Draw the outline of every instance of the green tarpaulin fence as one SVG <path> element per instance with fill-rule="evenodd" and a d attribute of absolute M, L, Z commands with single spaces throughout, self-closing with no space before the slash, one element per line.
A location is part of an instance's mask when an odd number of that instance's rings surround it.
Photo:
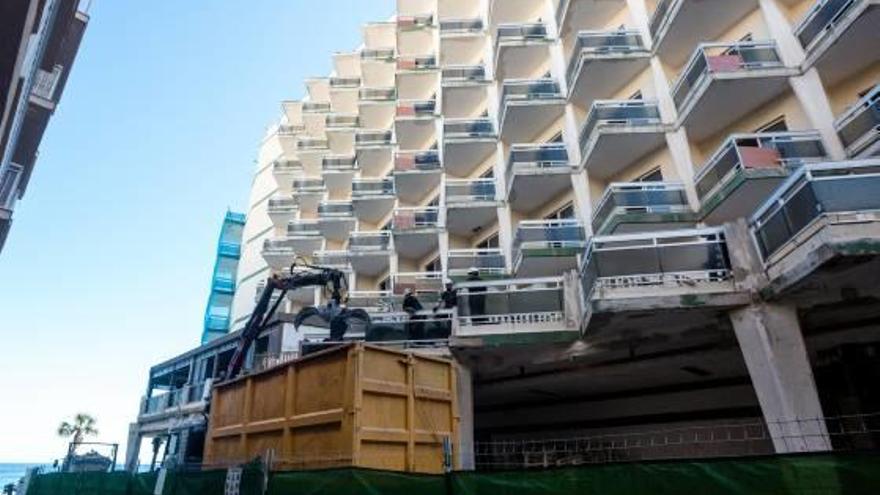
<path fill-rule="evenodd" d="M 825 454 L 708 460 L 625 463 L 534 471 L 452 473 L 447 476 L 419 475 L 359 469 L 277 472 L 270 474 L 266 495 L 553 495 L 560 494 L 619 495 L 880 495 L 880 455 L 862 454 L 838 455 Z M 26 495 L 153 495 L 157 478 L 155 474 L 97 473 L 65 474 L 54 473 L 35 476 Z M 224 495 L 226 470 L 199 472 L 168 472 L 162 495 Z M 248 468 L 243 472 L 240 495 L 261 495 L 263 488 L 263 477 L 258 469 Z"/>

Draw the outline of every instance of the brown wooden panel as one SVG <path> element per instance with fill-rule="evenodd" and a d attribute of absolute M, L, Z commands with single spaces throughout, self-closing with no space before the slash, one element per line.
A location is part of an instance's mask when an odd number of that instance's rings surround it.
<path fill-rule="evenodd" d="M 297 368 L 297 387 L 294 397 L 294 409 L 296 414 L 302 414 L 340 408 L 343 404 L 345 374 L 346 354 L 336 352 L 304 361 Z"/>
<path fill-rule="evenodd" d="M 361 421 L 362 427 L 385 428 L 406 430 L 407 426 L 406 421 L 406 414 L 407 400 L 406 396 L 386 395 L 374 393 L 364 393 L 361 406 Z"/>
<path fill-rule="evenodd" d="M 253 377 L 253 400 L 250 421 L 257 421 L 267 419 L 283 417 L 284 413 L 284 384 L 286 375 L 285 370 L 276 370 L 266 375 L 258 375 Z"/>
<path fill-rule="evenodd" d="M 406 471 L 406 444 L 401 443 L 379 442 L 367 442 L 362 442 L 360 456 L 358 465 L 361 467 L 399 471 Z"/>

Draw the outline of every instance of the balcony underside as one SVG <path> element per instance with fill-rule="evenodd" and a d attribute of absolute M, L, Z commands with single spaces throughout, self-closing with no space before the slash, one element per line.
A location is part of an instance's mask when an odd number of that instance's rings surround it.
<path fill-rule="evenodd" d="M 375 252 L 353 252 L 351 256 L 351 266 L 355 273 L 373 277 L 380 275 L 388 271 L 390 266 L 390 252 L 386 251 L 377 251 Z"/>
<path fill-rule="evenodd" d="M 550 43 L 545 41 L 520 42 L 502 43 L 499 47 L 495 63 L 496 69 L 496 79 L 500 81 L 507 79 L 525 79 L 535 77 L 545 72 L 549 68 L 550 54 Z"/>
<path fill-rule="evenodd" d="M 570 0 L 562 22 L 560 30 L 560 38 L 567 38 L 571 33 L 576 33 L 577 29 L 599 29 L 607 25 L 617 13 L 625 7 L 625 0 Z"/>
<path fill-rule="evenodd" d="M 501 137 L 504 141 L 512 144 L 532 142 L 546 129 L 562 117 L 565 107 L 565 99 L 559 99 L 530 101 L 526 102 L 508 103 L 503 115 L 500 129 Z"/>
<path fill-rule="evenodd" d="M 488 93 L 486 84 L 478 83 L 474 83 L 467 85 L 452 85 L 444 84 L 442 90 L 443 94 L 442 103 L 442 113 L 445 118 L 477 118 L 486 110 L 487 106 Z"/>
<path fill-rule="evenodd" d="M 678 67 L 685 63 L 692 52 L 694 46 L 704 41 L 717 39 L 731 26 L 751 11 L 758 7 L 758 0 L 715 1 L 691 0 L 682 0 L 679 9 L 671 23 L 667 23 L 665 28 L 660 31 L 655 39 L 655 51 L 660 55 L 664 62 L 673 67 Z"/>
<path fill-rule="evenodd" d="M 512 209 L 519 212 L 530 213 L 572 187 L 570 171 L 566 168 L 561 167 L 561 171 L 536 170 L 535 172 L 517 172 L 513 177 L 508 200 Z"/>
<path fill-rule="evenodd" d="M 711 312 L 749 304 L 749 294 L 737 290 L 733 281 L 693 281 L 671 286 L 653 285 L 621 287 L 597 287 L 593 294 L 591 301 L 591 317 L 587 329 L 588 333 L 617 326 L 621 329 L 632 328 L 634 320 L 638 320 L 641 327 L 645 318 L 652 316 L 658 318 L 658 323 L 664 319 L 659 315 L 682 312 L 686 313 L 707 310 Z"/>
<path fill-rule="evenodd" d="M 569 91 L 569 100 L 576 105 L 585 109 L 589 109 L 595 100 L 612 99 L 617 91 L 650 66 L 650 54 L 638 54 L 625 57 L 618 55 L 605 58 L 599 58 L 581 59 L 575 78 Z"/>
<path fill-rule="evenodd" d="M 277 228 L 282 228 L 286 226 L 289 222 L 295 218 L 296 214 L 296 210 L 292 210 L 290 211 L 270 211 L 267 213 L 273 225 Z"/>
<path fill-rule="evenodd" d="M 435 121 L 434 117 L 421 117 L 413 118 L 400 118 L 395 121 L 396 135 L 396 139 L 400 150 L 424 150 L 429 148 L 437 139 L 437 135 Z"/>
<path fill-rule="evenodd" d="M 440 62 L 442 66 L 453 65 L 460 65 L 475 64 L 479 62 L 484 53 L 484 49 L 487 38 L 483 33 L 468 33 L 455 36 L 443 36 L 440 40 Z"/>
<path fill-rule="evenodd" d="M 640 211 L 612 214 L 593 235 L 605 235 L 650 232 L 657 232 L 669 230 L 676 230 L 694 227 L 697 221 L 697 215 L 691 212 L 649 212 Z"/>
<path fill-rule="evenodd" d="M 353 170 L 337 171 L 325 171 L 323 174 L 323 179 L 328 190 L 331 191 L 331 197 L 338 197 L 345 198 L 349 196 L 352 186 L 352 180 L 356 172 Z"/>
<path fill-rule="evenodd" d="M 396 86 L 399 100 L 423 100 L 430 99 L 437 91 L 439 84 L 439 72 L 435 70 L 425 70 L 423 71 L 418 71 L 398 72 L 396 78 Z"/>
<path fill-rule="evenodd" d="M 771 194 L 784 180 L 788 175 L 784 168 L 774 169 L 749 169 L 737 171 L 719 188 L 703 199 L 700 214 L 702 221 L 710 225 L 718 225 L 740 218 L 748 218 Z"/>
<path fill-rule="evenodd" d="M 854 299 L 858 297 L 880 297 L 880 286 L 877 282 L 880 278 L 880 211 L 868 211 L 859 213 L 827 214 L 818 218 L 769 258 L 765 264 L 770 286 L 763 292 L 774 297 L 807 301 L 815 305 L 818 301 L 837 302 L 843 299 Z"/>
<path fill-rule="evenodd" d="M 356 222 L 354 218 L 327 218 L 318 220 L 321 233 L 326 239 L 336 241 L 345 241 L 355 226 Z"/>
<path fill-rule="evenodd" d="M 356 152 L 357 160 L 358 165 L 361 171 L 362 177 L 383 177 L 392 166 L 393 157 L 393 153 L 391 145 L 386 146 L 364 147 L 359 147 Z"/>
<path fill-rule="evenodd" d="M 303 304 L 310 305 L 314 304 L 315 300 L 315 288 L 300 288 L 288 292 L 286 296 L 288 300 L 298 303 Z"/>
<path fill-rule="evenodd" d="M 389 129 L 393 122 L 396 110 L 395 104 L 392 100 L 387 102 L 361 102 L 359 105 L 359 121 L 363 129 Z"/>
<path fill-rule="evenodd" d="M 297 250 L 296 252 L 292 251 L 278 252 L 263 252 L 262 257 L 273 270 L 283 270 L 289 267 L 294 261 L 297 255 L 301 251 Z M 311 254 L 312 250 L 308 251 L 302 251 L 301 254 Z"/>
<path fill-rule="evenodd" d="M 319 193 L 315 192 L 295 192 L 293 193 L 297 201 L 300 211 L 305 212 L 311 212 L 313 213 L 317 211 L 318 206 L 323 198 L 323 192 Z"/>
<path fill-rule="evenodd" d="M 439 249 L 438 228 L 427 228 L 423 229 L 416 229 L 408 231 L 398 232 L 393 233 L 395 249 L 399 256 L 410 259 L 422 259 L 430 253 Z"/>
<path fill-rule="evenodd" d="M 493 138 L 471 138 L 460 140 L 459 139 L 451 140 L 447 138 L 444 143 L 444 147 L 443 164 L 446 171 L 450 176 L 465 178 L 470 176 L 476 168 L 490 158 L 497 149 L 497 140 Z"/>
<path fill-rule="evenodd" d="M 543 248 L 529 248 L 523 249 L 514 269 L 517 278 L 527 278 L 557 276 L 569 270 L 576 270 L 578 266 L 578 255 L 583 252 L 583 248 L 566 247 L 562 248 L 547 247 Z"/>
<path fill-rule="evenodd" d="M 585 161 L 584 165 L 591 177 L 598 177 L 606 180 L 616 176 L 637 161 L 665 144 L 665 127 L 661 125 L 643 127 L 625 127 L 597 128 L 596 137 L 591 140 L 585 153 Z"/>
<path fill-rule="evenodd" d="M 880 61 L 880 36 L 877 31 L 880 24 L 880 1 L 865 1 L 860 8 L 856 8 L 845 17 L 846 21 L 840 24 L 810 51 L 804 63 L 805 67 L 815 66 L 825 84 L 831 86 L 859 72 Z"/>
<path fill-rule="evenodd" d="M 407 203 L 416 204 L 420 202 L 432 191 L 438 187 L 441 181 L 441 170 L 429 171 L 398 172 L 394 174 L 395 188 L 397 192 L 398 198 Z"/>
<path fill-rule="evenodd" d="M 709 76 L 708 84 L 702 89 L 694 89 L 699 92 L 679 114 L 679 125 L 685 126 L 690 138 L 700 141 L 718 133 L 789 89 L 788 78 L 796 74 L 796 69 L 779 68 L 770 70 L 756 71 L 747 75 L 735 73 L 719 73 Z"/>
<path fill-rule="evenodd" d="M 471 205 L 465 206 L 457 206 L 449 205 L 447 209 L 446 228 L 451 234 L 463 236 L 470 236 L 491 225 L 497 221 L 497 205 L 495 202 L 475 201 Z"/>
<path fill-rule="evenodd" d="M 396 67 L 393 61 L 375 60 L 363 60 L 361 63 L 362 83 L 364 87 L 387 87 L 394 86 L 395 80 L 395 71 Z"/>
<path fill-rule="evenodd" d="M 320 176 L 322 172 L 323 159 L 330 151 L 326 149 L 312 149 L 298 150 L 297 156 L 301 163 L 304 171 L 307 176 L 313 177 Z"/>
<path fill-rule="evenodd" d="M 378 197 L 360 198 L 354 198 L 352 201 L 355 215 L 359 220 L 371 223 L 377 223 L 387 216 L 391 211 L 394 205 L 395 200 L 393 196 L 376 196 Z"/>

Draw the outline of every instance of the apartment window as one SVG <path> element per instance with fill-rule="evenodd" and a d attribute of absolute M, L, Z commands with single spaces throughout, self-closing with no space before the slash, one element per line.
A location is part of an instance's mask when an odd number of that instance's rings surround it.
<path fill-rule="evenodd" d="M 663 175 L 659 166 L 652 170 L 636 178 L 633 182 L 659 182 L 663 181 Z"/>
<path fill-rule="evenodd" d="M 476 245 L 476 249 L 496 249 L 500 247 L 499 238 L 498 234 L 494 233 Z"/>
<path fill-rule="evenodd" d="M 442 272 L 442 266 L 440 258 L 438 256 L 424 266 L 424 272 Z"/>
<path fill-rule="evenodd" d="M 544 218 L 546 220 L 556 220 L 571 219 L 575 218 L 575 214 L 574 210 L 573 203 L 569 203 L 564 206 L 558 209 Z"/>
<path fill-rule="evenodd" d="M 755 132 L 761 133 L 762 132 L 783 132 L 788 131 L 788 127 L 784 116 L 780 116 L 766 123 L 755 130 Z"/>

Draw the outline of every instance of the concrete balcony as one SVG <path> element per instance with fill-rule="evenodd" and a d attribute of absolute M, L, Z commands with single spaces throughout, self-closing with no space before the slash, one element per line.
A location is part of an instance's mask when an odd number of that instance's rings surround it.
<path fill-rule="evenodd" d="M 297 138 L 297 156 L 308 174 L 319 173 L 322 166 L 323 157 L 330 152 L 329 141 L 323 138 L 315 138 L 301 136 Z"/>
<path fill-rule="evenodd" d="M 273 176 L 281 189 L 286 191 L 290 189 L 291 181 L 296 177 L 301 177 L 305 173 L 301 162 L 297 160 L 283 159 L 273 161 L 272 170 Z"/>
<path fill-rule="evenodd" d="M 297 257 L 310 255 L 317 249 L 319 249 L 323 241 L 318 231 L 305 230 L 307 228 L 318 227 L 315 225 L 308 225 L 298 224 L 303 230 L 291 233 L 289 228 L 287 237 L 276 239 L 266 239 L 261 253 L 267 264 L 274 270 L 282 270 L 291 266 Z"/>
<path fill-rule="evenodd" d="M 594 100 L 610 98 L 634 78 L 649 67 L 651 54 L 644 44 L 641 34 L 634 30 L 618 30 L 614 31 L 579 31 L 566 73 L 569 90 L 569 99 L 577 105 L 587 108 L 591 106 Z"/>
<path fill-rule="evenodd" d="M 571 187 L 571 175 L 573 168 L 569 161 L 568 154 L 564 143 L 544 143 L 542 144 L 515 144 L 511 148 L 506 167 L 507 201 L 515 211 L 528 213 L 545 204 L 558 195 Z"/>
<path fill-rule="evenodd" d="M 439 74 L 436 56 L 431 55 L 426 56 L 417 56 L 401 57 L 397 59 L 397 68 L 395 85 L 397 90 L 398 98 L 405 100 L 423 100 L 431 98 L 439 88 Z"/>
<path fill-rule="evenodd" d="M 210 379 L 202 383 L 184 385 L 183 387 L 171 390 L 142 399 L 138 421 L 154 420 L 158 417 L 173 416 L 185 414 L 197 414 L 205 410 L 210 395 L 211 385 Z"/>
<path fill-rule="evenodd" d="M 671 230 L 692 227 L 696 224 L 696 213 L 690 208 L 683 183 L 671 182 L 638 182 L 634 183 L 610 183 L 593 213 L 592 226 L 594 235 L 604 235 L 653 231 Z"/>
<path fill-rule="evenodd" d="M 496 197 L 496 186 L 494 178 L 482 178 L 480 179 L 447 179 L 445 183 L 445 198 L 447 210 L 446 227 L 449 232 L 456 235 L 469 236 L 478 231 L 490 226 L 497 221 L 497 209 L 500 203 Z"/>
<path fill-rule="evenodd" d="M 488 82 L 484 65 L 478 64 L 476 65 L 453 65 L 444 67 L 441 72 L 442 100 L 442 114 L 446 119 L 478 118 L 488 107 Z"/>
<path fill-rule="evenodd" d="M 319 102 L 307 101 L 302 103 L 302 114 L 326 114 L 331 112 L 331 104 L 328 102 Z"/>
<path fill-rule="evenodd" d="M 492 156 L 497 151 L 497 134 L 494 123 L 489 119 L 484 118 L 470 119 L 453 119 L 445 118 L 443 126 L 443 145 L 444 169 L 451 175 L 459 177 L 466 177 L 472 174 L 474 170 Z"/>
<path fill-rule="evenodd" d="M 381 87 L 394 86 L 395 82 L 396 62 L 395 64 L 396 55 L 394 47 L 390 48 L 366 48 L 361 51 L 361 69 L 362 85 L 366 87 Z M 389 41 L 394 43 L 393 38 Z"/>
<path fill-rule="evenodd" d="M 393 86 L 383 88 L 361 88 L 359 95 L 358 107 L 360 126 L 364 129 L 373 129 L 377 130 L 390 129 L 393 124 L 396 113 L 396 90 Z"/>
<path fill-rule="evenodd" d="M 358 115 L 350 114 L 327 114 L 325 118 L 325 126 L 328 131 L 340 129 L 352 129 L 359 126 L 359 120 Z"/>
<path fill-rule="evenodd" d="M 292 184 L 293 196 L 302 212 L 313 213 L 317 211 L 318 205 L 323 198 L 327 191 L 324 181 L 321 179 L 293 179 Z"/>
<path fill-rule="evenodd" d="M 877 27 L 880 23 L 880 0 L 817 0 L 812 8 L 795 28 L 795 33 L 807 52 L 804 68 L 816 67 L 826 85 L 833 85 L 867 68 L 880 60 L 880 39 L 877 35 Z"/>
<path fill-rule="evenodd" d="M 395 209 L 392 222 L 392 230 L 395 248 L 398 255 L 411 259 L 420 259 L 439 247 L 439 234 L 442 228 L 439 208 L 433 207 L 402 207 Z"/>
<path fill-rule="evenodd" d="M 560 38 L 567 38 L 573 30 L 580 28 L 594 29 L 606 25 L 627 6 L 626 0 L 558 0 L 555 15 Z"/>
<path fill-rule="evenodd" d="M 835 120 L 835 128 L 843 143 L 846 148 L 847 155 L 851 158 L 864 158 L 880 156 L 880 83 L 867 94 Z"/>
<path fill-rule="evenodd" d="M 352 183 L 352 199 L 355 215 L 359 220 L 377 224 L 390 213 L 395 203 L 395 191 L 393 179 L 385 178 L 376 178 L 374 179 L 354 179 Z"/>
<path fill-rule="evenodd" d="M 443 288 L 443 276 L 442 272 L 407 272 L 394 274 L 391 276 L 393 291 L 395 295 L 403 295 L 406 289 L 411 289 L 417 294 L 442 292 Z"/>
<path fill-rule="evenodd" d="M 426 149 L 437 141 L 436 111 L 436 101 L 432 100 L 410 101 L 402 101 L 398 103 L 395 121 L 395 135 L 399 149 L 412 150 Z"/>
<path fill-rule="evenodd" d="M 355 273 L 363 274 L 372 277 L 378 276 L 390 270 L 390 258 L 393 251 L 391 244 L 391 233 L 387 231 L 379 231 L 377 232 L 351 232 L 349 239 L 349 249 L 351 256 L 351 265 Z"/>
<path fill-rule="evenodd" d="M 654 41 L 654 50 L 663 58 L 664 62 L 674 67 L 679 66 L 684 63 L 693 47 L 703 41 L 717 39 L 731 27 L 753 10 L 758 8 L 758 0 L 717 1 L 689 0 L 659 0 L 649 22 L 650 33 Z"/>
<path fill-rule="evenodd" d="M 481 279 L 494 279 L 507 276 L 506 261 L 503 253 L 501 249 L 450 249 L 447 256 L 447 264 L 449 277 L 460 282 L 465 279 L 472 268 L 476 268 L 479 272 Z"/>
<path fill-rule="evenodd" d="M 322 201 L 318 207 L 318 222 L 322 235 L 329 240 L 338 241 L 343 241 L 347 239 L 350 233 L 354 228 L 356 223 L 356 219 L 354 215 L 354 209 L 351 201 Z"/>
<path fill-rule="evenodd" d="M 556 80 L 546 78 L 531 80 L 508 80 L 504 82 L 500 95 L 499 112 L 499 122 L 500 136 L 503 141 L 511 143 L 529 142 L 562 117 L 565 107 L 565 99 Z"/>
<path fill-rule="evenodd" d="M 665 133 L 667 126 L 662 123 L 658 106 L 655 101 L 633 100 L 598 100 L 593 102 L 592 106 L 578 137 L 581 151 L 581 168 L 586 168 L 591 177 L 606 179 L 617 175 L 650 153 L 665 145 Z"/>
<path fill-rule="evenodd" d="M 445 19 L 440 21 L 440 34 L 441 38 L 453 37 L 470 36 L 479 34 L 483 34 L 483 22 L 480 17 L 467 19 Z"/>
<path fill-rule="evenodd" d="M 519 24 L 502 24 L 498 26 L 495 33 L 494 56 L 494 71 L 496 80 L 503 81 L 509 78 L 526 78 L 545 71 L 549 68 L 550 54 L 550 47 L 554 40 L 543 23 L 523 23 Z"/>
<path fill-rule="evenodd" d="M 577 268 L 579 255 L 583 253 L 586 243 L 586 237 L 583 225 L 576 219 L 564 219 L 562 220 L 525 220 L 520 222 L 516 230 L 513 249 L 514 253 L 514 262 L 513 269 L 517 277 L 530 277 L 555 275 Z"/>
<path fill-rule="evenodd" d="M 463 282 L 456 284 L 459 296 L 457 316 L 453 328 L 452 347 L 462 347 L 462 352 L 467 352 L 469 348 L 491 345 L 529 345 L 573 342 L 580 337 L 581 313 L 577 298 L 578 288 L 574 277 L 557 277 L 471 282 Z"/>
<path fill-rule="evenodd" d="M 439 154 L 435 149 L 425 151 L 400 151 L 395 154 L 394 177 L 395 189 L 399 198 L 407 203 L 417 203 L 423 199 L 441 183 L 442 169 Z"/>
<path fill-rule="evenodd" d="M 733 278 L 724 231 L 719 228 L 709 229 L 697 229 L 595 237 L 591 240 L 581 271 L 581 279 L 586 331 L 593 335 L 621 331 L 631 328 L 635 319 L 644 319 L 652 323 L 639 326 L 646 329 L 653 327 L 674 329 L 683 319 L 689 325 L 699 328 L 711 323 L 721 310 L 748 303 L 749 295 L 739 291 Z"/>
<path fill-rule="evenodd" d="M 361 175 L 369 177 L 380 177 L 385 175 L 392 165 L 393 157 L 393 131 L 361 131 L 356 134 L 355 139 L 356 156 L 358 164 L 361 170 Z"/>
<path fill-rule="evenodd" d="M 347 250 L 320 250 L 313 253 L 312 262 L 317 265 L 334 268 L 340 270 L 347 271 L 351 271 L 351 253 Z"/>
<path fill-rule="evenodd" d="M 361 78 L 349 76 L 350 77 L 330 77 L 329 82 L 330 90 L 332 91 L 335 89 L 358 89 L 361 84 Z"/>
<path fill-rule="evenodd" d="M 332 197 L 342 196 L 346 196 L 350 193 L 352 186 L 352 180 L 358 169 L 355 156 L 344 156 L 328 155 L 323 158 L 322 172 L 322 176 L 326 186 Z"/>
<path fill-rule="evenodd" d="M 280 196 L 269 199 L 267 203 L 267 213 L 274 226 L 277 228 L 283 227 L 296 217 L 299 210 L 298 202 L 295 198 L 289 196 Z"/>
<path fill-rule="evenodd" d="M 799 131 L 732 135 L 698 172 L 695 177 L 696 188 L 701 204 L 700 217 L 706 222 L 714 225 L 751 215 L 754 211 L 789 174 L 806 163 L 821 161 L 827 156 L 819 134 L 812 131 Z"/>
<path fill-rule="evenodd" d="M 678 124 L 686 126 L 692 139 L 701 140 L 719 132 L 789 89 L 788 78 L 797 74 L 799 70 L 784 67 L 774 41 L 762 41 L 760 42 L 714 43 L 700 44 L 679 77 L 671 92 L 678 111 Z"/>
<path fill-rule="evenodd" d="M 483 59 L 488 38 L 483 30 L 483 21 L 479 18 L 457 20 L 449 19 L 441 21 L 439 44 L 440 48 L 441 66 L 445 67 L 453 65 L 474 63 Z"/>
<path fill-rule="evenodd" d="M 750 220 L 750 227 L 770 281 L 768 292 L 788 297 L 835 302 L 842 298 L 877 297 L 880 275 L 880 161 L 877 157 L 871 159 L 806 165 L 789 177 L 755 213 Z"/>

